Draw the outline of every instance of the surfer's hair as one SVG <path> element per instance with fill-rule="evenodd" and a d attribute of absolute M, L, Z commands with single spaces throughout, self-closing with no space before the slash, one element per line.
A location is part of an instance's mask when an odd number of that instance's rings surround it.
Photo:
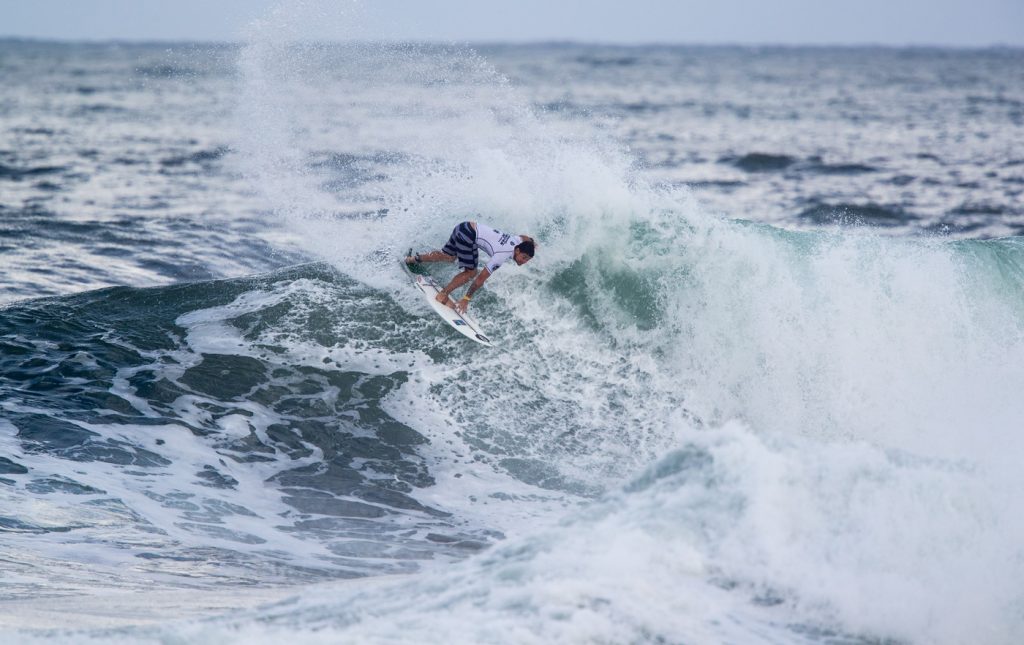
<path fill-rule="evenodd" d="M 535 248 L 534 242 L 531 240 L 525 240 L 518 244 L 515 248 L 519 250 L 526 255 L 531 258 L 534 256 Z"/>

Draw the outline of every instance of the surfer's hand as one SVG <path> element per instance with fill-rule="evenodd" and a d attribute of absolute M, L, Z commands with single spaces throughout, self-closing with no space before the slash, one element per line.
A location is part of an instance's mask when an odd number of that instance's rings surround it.
<path fill-rule="evenodd" d="M 453 306 L 453 309 L 460 314 L 464 314 L 469 306 L 469 300 L 465 298 L 458 300 Z"/>

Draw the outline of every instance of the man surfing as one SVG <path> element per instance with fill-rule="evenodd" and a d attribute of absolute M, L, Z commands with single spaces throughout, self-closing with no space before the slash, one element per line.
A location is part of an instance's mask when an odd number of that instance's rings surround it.
<path fill-rule="evenodd" d="M 461 271 L 436 295 L 436 300 L 451 307 L 460 314 L 465 313 L 473 296 L 490 276 L 507 260 L 511 259 L 521 266 L 534 257 L 535 241 L 527 235 L 510 235 L 479 222 L 464 221 L 455 227 L 447 243 L 441 250 L 407 256 L 404 261 L 408 264 L 418 264 L 426 262 L 454 262 L 457 258 Z M 470 280 L 476 278 L 459 301 L 453 302 L 449 295 Z M 484 269 L 477 274 L 478 257 L 481 248 L 491 257 Z"/>

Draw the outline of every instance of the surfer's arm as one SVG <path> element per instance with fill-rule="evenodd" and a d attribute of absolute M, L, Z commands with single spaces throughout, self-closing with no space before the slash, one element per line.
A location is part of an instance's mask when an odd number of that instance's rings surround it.
<path fill-rule="evenodd" d="M 462 313 L 466 311 L 473 296 L 482 286 L 492 273 L 488 268 L 484 268 L 471 283 L 464 296 L 456 303 L 454 307 L 457 312 Z"/>

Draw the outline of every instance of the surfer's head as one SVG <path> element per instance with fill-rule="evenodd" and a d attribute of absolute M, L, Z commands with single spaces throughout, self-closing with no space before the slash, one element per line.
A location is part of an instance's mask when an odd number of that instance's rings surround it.
<path fill-rule="evenodd" d="M 535 245 L 533 241 L 528 239 L 515 246 L 513 254 L 514 261 L 519 265 L 523 265 L 534 257 Z"/>

